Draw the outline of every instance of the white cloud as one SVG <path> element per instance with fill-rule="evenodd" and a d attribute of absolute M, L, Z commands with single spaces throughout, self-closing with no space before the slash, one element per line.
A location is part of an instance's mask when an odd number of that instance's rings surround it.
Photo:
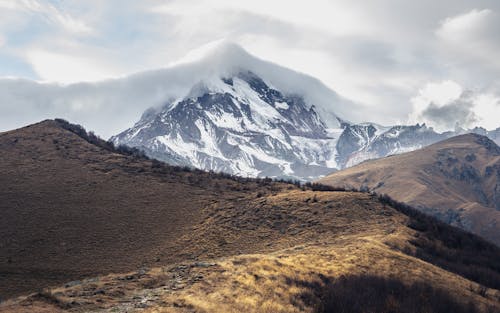
<path fill-rule="evenodd" d="M 487 129 L 495 129 L 500 127 L 499 121 L 500 119 L 500 96 L 492 94 L 481 94 L 476 96 L 474 109 L 478 116 L 480 117 L 479 124 Z"/>
<path fill-rule="evenodd" d="M 1 34 L 0 35 L 0 48 L 4 46 L 6 42 L 6 41 L 5 37 Z"/>
<path fill-rule="evenodd" d="M 52 7 L 48 7 L 46 13 L 48 18 L 55 23 L 61 26 L 66 30 L 72 33 L 89 34 L 93 32 L 93 29 L 87 25 L 82 21 L 76 19 L 66 14 L 59 12 L 56 8 Z"/>
<path fill-rule="evenodd" d="M 499 127 L 500 105 L 500 97 L 487 93 L 476 92 L 469 90 L 465 90 L 458 83 L 451 81 L 441 81 L 443 82 L 429 83 L 425 85 L 411 101 L 413 105 L 413 111 L 408 118 L 411 123 L 419 123 L 423 122 L 439 131 L 443 131 L 452 130 L 456 127 L 469 128 L 476 126 L 482 126 L 488 129 L 493 129 Z"/>
<path fill-rule="evenodd" d="M 59 9 L 55 6 L 47 1 L 31 0 L 18 0 L 14 1 L 10 0 L 0 0 L 0 9 L 4 9 L 18 11 L 38 16 L 58 27 L 60 27 L 66 31 L 76 34 L 88 34 L 93 32 L 92 28 L 82 21 Z"/>
<path fill-rule="evenodd" d="M 481 32 L 487 23 L 488 19 L 492 16 L 493 12 L 489 9 L 485 9 L 481 10 L 474 9 L 471 11 L 457 16 L 451 17 L 446 18 L 442 23 L 441 27 L 437 30 L 437 34 L 448 40 L 452 40 L 457 41 L 461 40 L 467 37 L 476 32 Z"/>
<path fill-rule="evenodd" d="M 110 68 L 110 64 L 99 63 L 96 59 L 89 57 L 75 56 L 71 56 L 67 54 L 60 54 L 42 50 L 34 50 L 27 53 L 27 59 L 32 64 L 35 71 L 44 81 L 72 83 L 87 81 L 95 81 L 115 77 L 117 76 L 117 71 Z"/>
<path fill-rule="evenodd" d="M 210 5 L 201 5 L 200 1 L 192 0 L 174 0 L 167 3 L 155 6 L 151 9 L 152 12 L 172 15 L 189 17 L 207 15 L 213 15 L 222 12 L 230 14 L 236 12 L 247 12 L 291 23 L 300 27 L 310 27 L 338 35 L 358 35 L 370 33 L 374 30 L 368 23 L 369 16 L 363 12 L 355 9 L 347 1 L 338 1 L 316 0 L 313 4 L 309 2 L 280 0 L 276 1 L 260 0 L 246 1 L 214 0 L 210 1 Z M 332 21 L 334 21 L 334 27 L 332 27 Z"/>
<path fill-rule="evenodd" d="M 444 42 L 445 53 L 451 56 L 451 61 L 460 62 L 463 67 L 463 62 L 481 62 L 487 67 L 495 67 L 500 68 L 500 61 L 497 53 L 500 48 L 500 16 L 497 12 L 490 9 L 484 9 L 482 10 L 474 9 L 466 13 L 451 17 L 446 18 L 441 25 L 436 31 L 436 35 Z"/>
<path fill-rule="evenodd" d="M 453 81 L 448 80 L 446 81 L 430 83 L 426 84 L 423 88 L 419 90 L 417 97 L 412 98 L 412 103 L 415 109 L 421 110 L 427 106 L 431 102 L 437 105 L 442 106 L 451 102 L 459 98 L 463 91 L 462 87 L 457 83 Z"/>
<path fill-rule="evenodd" d="M 348 119 L 359 111 L 357 105 L 340 97 L 314 78 L 281 67 L 253 57 L 237 46 L 224 43 L 218 47 L 216 52 L 210 51 L 199 61 L 187 64 L 185 63 L 160 70 L 144 72 L 125 77 L 97 82 L 72 84 L 42 83 L 25 80 L 0 79 L 0 113 L 0 124 L 2 128 L 8 127 L 11 122 L 36 122 L 33 117 L 46 118 L 63 117 L 85 125 L 99 134 L 107 137 L 117 133 L 131 126 L 147 108 L 172 104 L 174 100 L 182 98 L 189 94 L 193 87 L 201 81 L 212 84 L 214 80 L 240 70 L 241 66 L 255 73 L 286 94 L 297 93 L 303 96 L 305 101 L 311 105 L 315 105 L 318 112 L 322 113 L 322 120 L 331 125 L 338 125 L 336 114 Z M 332 105 L 336 106 L 334 110 L 330 109 Z"/>
<path fill-rule="evenodd" d="M 340 0 L 312 0 L 308 2 L 277 0 L 236 1 L 224 0 L 171 0 L 167 1 L 151 0 L 134 1 L 112 0 L 61 1 L 43 0 L 0 0 L 0 30 L 7 40 L 0 54 L 0 70 L 6 62 L 9 76 L 19 70 L 20 76 L 37 74 L 43 81 L 54 81 L 66 84 L 80 80 L 93 81 L 109 77 L 116 77 L 147 69 L 162 68 L 179 60 L 189 51 L 206 43 L 223 38 L 242 44 L 245 48 L 259 57 L 314 76 L 345 97 L 367 104 L 366 119 L 383 124 L 405 122 L 414 109 L 412 100 L 418 92 L 430 82 L 454 81 L 465 90 L 476 90 L 475 94 L 500 94 L 500 58 L 496 57 L 500 49 L 500 2 L 488 0 L 442 0 L 437 7 L 434 0 L 407 1 L 391 0 L 356 1 Z M 89 101 L 80 101 L 79 106 L 91 105 Z M 437 103 L 438 95 L 430 97 Z M 428 106 L 424 102 L 422 112 Z"/>
<path fill-rule="evenodd" d="M 12 9 L 10 10 L 21 8 L 20 4 L 21 4 L 20 2 L 7 0 L 0 0 L 0 8 L 3 9 Z"/>

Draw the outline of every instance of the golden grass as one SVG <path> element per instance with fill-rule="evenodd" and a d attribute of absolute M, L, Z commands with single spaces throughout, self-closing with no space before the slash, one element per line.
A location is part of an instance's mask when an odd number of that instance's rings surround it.
<path fill-rule="evenodd" d="M 385 277 L 397 277 L 409 284 L 416 281 L 423 281 L 449 291 L 462 301 L 473 300 L 483 304 L 494 305 L 494 300 L 482 298 L 468 289 L 471 282 L 457 275 L 447 272 L 442 269 L 391 249 L 382 242 L 383 237 L 360 237 L 343 238 L 335 243 L 308 247 L 300 250 L 290 249 L 270 254 L 259 254 L 239 256 L 223 260 L 218 263 L 219 269 L 209 275 L 202 281 L 183 290 L 165 295 L 162 299 L 169 305 L 165 307 L 154 307 L 145 312 L 218 312 L 222 313 L 243 312 L 313 312 L 315 303 L 304 303 L 300 296 L 312 292 L 308 286 L 314 283 L 322 285 L 321 277 L 333 278 L 351 274 L 373 274 Z"/>
<path fill-rule="evenodd" d="M 190 253 L 201 251 L 199 259 L 209 261 L 199 264 L 193 260 L 131 273 L 109 275 L 71 287 L 62 287 L 49 290 L 67 310 L 77 312 L 133 312 L 139 304 L 140 311 L 160 313 L 171 312 L 241 313 L 246 312 L 313 312 L 318 303 L 317 292 L 327 279 L 334 279 L 344 275 L 375 275 L 385 277 L 395 277 L 407 284 L 422 281 L 445 290 L 465 303 L 472 301 L 479 305 L 498 305 L 499 291 L 490 289 L 484 298 L 474 291 L 478 285 L 460 276 L 401 252 L 414 247 L 409 244 L 416 231 L 406 227 L 408 217 L 382 204 L 367 194 L 343 192 L 318 192 L 293 190 L 271 194 L 254 201 L 221 201 L 205 208 L 203 223 L 193 226 L 193 232 L 182 236 L 175 244 Z M 0 307 L 0 312 L 11 312 L 21 308 L 23 303 L 32 310 L 49 304 L 29 297 Z M 64 311 L 59 307 L 54 305 L 54 312 Z M 206 255 L 218 255 L 210 260 Z M 235 251 L 244 251 L 237 256 Z M 273 221 L 281 222 L 277 227 Z"/>

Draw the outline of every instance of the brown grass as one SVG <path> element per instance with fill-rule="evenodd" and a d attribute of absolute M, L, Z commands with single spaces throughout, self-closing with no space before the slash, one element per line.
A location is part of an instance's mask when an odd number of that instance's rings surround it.
<path fill-rule="evenodd" d="M 90 143 L 52 121 L 48 121 L 18 130 L 0 134 L 0 210 L 2 214 L 0 221 L 0 276 L 3 282 L 0 286 L 0 295 L 4 298 L 22 293 L 32 292 L 47 286 L 111 272 L 125 272 L 144 266 L 168 264 L 191 257 L 176 243 L 179 237 L 190 234 L 193 226 L 203 222 L 202 210 L 222 199 L 253 199 L 257 191 L 264 195 L 291 185 L 258 181 L 240 182 L 220 175 L 186 170 L 155 163 L 150 160 L 115 153 Z"/>
<path fill-rule="evenodd" d="M 499 290 L 485 289 L 485 297 L 479 293 L 481 286 L 458 275 L 402 252 L 409 247 L 416 231 L 406 226 L 410 218 L 376 201 L 370 195 L 357 193 L 335 192 L 322 193 L 307 191 L 291 191 L 280 194 L 267 196 L 261 204 L 246 203 L 232 210 L 213 208 L 213 212 L 204 212 L 210 217 L 200 226 L 194 226 L 198 236 L 193 241 L 201 240 L 198 245 L 209 254 L 229 255 L 203 263 L 192 261 L 186 263 L 125 274 L 100 277 L 98 281 L 85 282 L 74 287 L 53 289 L 52 294 L 60 295 L 58 308 L 70 305 L 70 310 L 120 312 L 137 306 L 145 308 L 146 312 L 312 312 L 322 307 L 321 290 L 328 287 L 328 283 L 344 275 L 394 277 L 408 285 L 415 283 L 425 283 L 443 292 L 464 307 L 472 303 L 479 311 L 498 304 Z M 249 226 L 257 220 L 265 220 L 254 214 L 272 214 L 268 208 L 287 205 L 288 212 L 279 221 L 294 221 L 293 228 L 303 224 L 301 218 L 311 221 L 310 225 L 302 226 L 297 234 L 291 235 L 273 229 L 273 223 L 258 225 L 258 233 L 262 231 L 267 239 L 260 239 L 261 253 L 231 256 L 230 251 L 253 241 L 246 239 L 245 225 Z M 216 239 L 212 245 L 208 245 L 217 232 L 227 234 L 227 242 L 221 246 Z M 234 215 L 238 216 L 238 228 L 232 225 Z M 257 249 L 254 242 L 247 250 Z M 186 246 L 187 251 L 193 251 L 194 247 Z M 310 201 L 316 194 L 317 202 Z"/>
<path fill-rule="evenodd" d="M 381 194 L 386 194 L 399 201 L 406 203 L 438 218 L 448 223 L 479 235 L 500 246 L 500 211 L 496 209 L 499 204 L 495 189 L 500 182 L 500 149 L 494 142 L 483 136 L 469 134 L 451 138 L 416 151 L 365 162 L 356 166 L 337 172 L 319 180 L 320 183 L 340 187 L 371 190 Z"/>
<path fill-rule="evenodd" d="M 407 285 L 423 282 L 444 292 L 462 305 L 472 304 L 480 310 L 492 306 L 498 307 L 499 291 L 482 286 L 438 264 L 419 259 L 414 241 L 421 237 L 438 246 L 446 245 L 447 239 L 438 233 L 412 228 L 414 218 L 369 194 L 353 192 L 302 191 L 294 185 L 234 178 L 173 168 L 144 159 L 114 153 L 81 140 L 49 121 L 20 131 L 0 134 L 0 147 L 5 153 L 0 170 L 14 178 L 1 182 L 10 187 L 0 191 L 0 205 L 7 218 L 1 220 L 1 257 L 9 256 L 10 262 L 0 263 L 0 269 L 9 283 L 1 286 L 3 294 L 36 293 L 7 301 L 0 305 L 0 312 L 135 312 L 315 312 L 324 305 L 323 290 L 342 276 L 351 275 L 358 277 L 369 275 L 385 278 L 395 278 Z M 492 256 L 474 265 L 483 268 L 500 252 L 492 250 Z M 471 245 L 471 253 L 484 254 L 481 246 Z M 447 247 L 457 254 L 462 247 Z M 94 277 L 68 283 L 83 277 Z M 472 235 L 472 242 L 480 242 Z"/>

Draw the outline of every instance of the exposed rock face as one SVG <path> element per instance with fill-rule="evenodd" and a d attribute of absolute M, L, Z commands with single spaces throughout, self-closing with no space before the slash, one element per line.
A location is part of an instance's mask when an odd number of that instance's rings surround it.
<path fill-rule="evenodd" d="M 359 125 L 347 125 L 339 139 L 337 146 L 337 150 L 338 154 L 337 159 L 338 163 L 343 168 L 352 166 L 369 159 L 373 159 L 415 150 L 444 139 L 448 138 L 449 134 L 439 134 L 424 125 L 383 127 L 373 124 L 361 124 Z"/>
<path fill-rule="evenodd" d="M 174 164 L 191 166 L 207 170 L 220 171 L 243 176 L 263 176 L 310 180 L 316 179 L 337 170 L 352 166 L 366 160 L 414 150 L 448 137 L 451 133 L 439 134 L 424 125 L 384 127 L 372 123 L 352 124 L 337 118 L 337 124 L 327 123 L 319 113 L 315 105 L 306 102 L 302 96 L 295 94 L 286 94 L 272 87 L 251 71 L 240 71 L 236 75 L 198 82 L 186 97 L 175 102 L 166 103 L 162 108 L 147 110 L 135 126 L 111 138 L 116 145 L 122 144 L 140 148 L 150 156 Z"/>
<path fill-rule="evenodd" d="M 287 94 L 271 86 L 253 72 L 242 70 L 235 75 L 203 81 L 195 85 L 187 96 L 179 100 L 167 103 L 161 108 L 147 110 L 135 126 L 111 138 L 114 143 L 137 147 L 145 151 L 150 156 L 174 164 L 191 166 L 207 170 L 220 171 L 243 176 L 263 176 L 309 180 L 319 178 L 337 170 L 353 166 L 367 160 L 415 150 L 456 135 L 456 132 L 438 133 L 425 125 L 383 127 L 372 123 L 353 124 L 337 118 L 337 123 L 326 122 L 313 103 L 308 103 L 299 94 Z M 471 179 L 474 174 L 471 168 L 451 169 L 450 176 L 465 175 L 462 179 Z M 488 133 L 485 129 L 475 128 L 475 132 Z M 499 147 L 489 146 L 494 150 Z"/>
<path fill-rule="evenodd" d="M 170 163 L 189 165 L 208 170 L 220 171 L 247 176 L 276 176 L 303 179 L 325 175 L 335 170 L 335 140 L 318 115 L 314 106 L 308 106 L 300 96 L 292 95 L 286 96 L 279 91 L 268 86 L 262 79 L 250 72 L 242 72 L 235 76 L 211 83 L 211 87 L 202 83 L 193 90 L 191 96 L 173 105 L 168 104 L 158 112 L 148 111 L 134 127 L 112 138 L 114 144 L 124 144 L 141 148 L 150 155 Z"/>
<path fill-rule="evenodd" d="M 493 202 L 494 200 L 496 210 L 499 210 L 500 212 L 500 185 L 498 182 L 495 186 L 493 197 Z"/>
<path fill-rule="evenodd" d="M 374 126 L 370 124 L 366 125 L 352 125 L 346 124 L 344 130 L 341 135 L 337 144 L 337 154 L 338 152 L 337 161 L 341 164 L 347 164 L 349 161 L 352 155 L 367 148 L 369 144 L 375 137 L 377 130 Z"/>

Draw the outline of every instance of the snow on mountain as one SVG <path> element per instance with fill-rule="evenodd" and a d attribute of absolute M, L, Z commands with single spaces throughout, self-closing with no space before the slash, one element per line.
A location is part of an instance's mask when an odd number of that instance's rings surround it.
<path fill-rule="evenodd" d="M 317 113 L 321 115 L 324 123 L 330 128 L 339 128 L 338 115 L 346 119 L 352 119 L 357 115 L 353 114 L 362 106 L 342 97 L 315 78 L 258 58 L 250 54 L 240 46 L 231 42 L 222 40 L 210 43 L 190 53 L 167 69 L 161 70 L 161 74 L 169 77 L 164 77 L 169 81 L 173 80 L 178 85 L 176 99 L 186 96 L 185 91 L 181 93 L 182 89 L 191 89 L 192 85 L 201 81 L 208 82 L 216 81 L 222 77 L 231 77 L 243 71 L 250 71 L 259 77 L 271 88 L 279 91 L 286 95 L 300 95 L 308 106 L 315 104 Z"/>
<path fill-rule="evenodd" d="M 369 159 L 384 157 L 389 155 L 407 152 L 415 150 L 431 144 L 448 137 L 447 135 L 439 134 L 424 125 L 383 127 L 373 124 L 361 124 L 359 125 L 347 125 L 344 130 L 337 144 L 339 162 L 343 168 L 350 167 Z"/>
<path fill-rule="evenodd" d="M 148 109 L 134 126 L 111 138 L 116 145 L 123 144 L 140 148 L 152 157 L 175 164 L 191 166 L 207 170 L 220 171 L 245 176 L 256 176 L 283 177 L 304 180 L 316 179 L 337 170 L 352 166 L 366 160 L 414 150 L 452 136 L 453 132 L 439 134 L 424 125 L 386 127 L 371 123 L 354 124 L 347 121 L 358 106 L 341 97 L 314 78 L 253 57 L 239 46 L 225 42 L 220 42 L 196 52 L 167 69 L 149 73 L 148 81 L 165 84 L 157 96 L 164 99 L 161 105 Z M 163 92 L 169 89 L 168 96 Z"/>
<path fill-rule="evenodd" d="M 297 179 L 311 179 L 328 173 L 336 169 L 335 152 L 335 131 L 329 132 L 325 122 L 319 118 L 315 105 L 307 105 L 302 97 L 295 95 L 286 95 L 279 91 L 268 86 L 259 76 L 249 71 L 242 71 L 233 76 L 214 79 L 197 83 L 186 97 L 178 101 L 166 103 L 160 110 L 148 110 L 134 127 L 112 138 L 114 143 L 139 147 L 152 156 L 172 163 L 189 165 L 209 170 L 228 172 L 245 176 L 284 176 Z"/>

